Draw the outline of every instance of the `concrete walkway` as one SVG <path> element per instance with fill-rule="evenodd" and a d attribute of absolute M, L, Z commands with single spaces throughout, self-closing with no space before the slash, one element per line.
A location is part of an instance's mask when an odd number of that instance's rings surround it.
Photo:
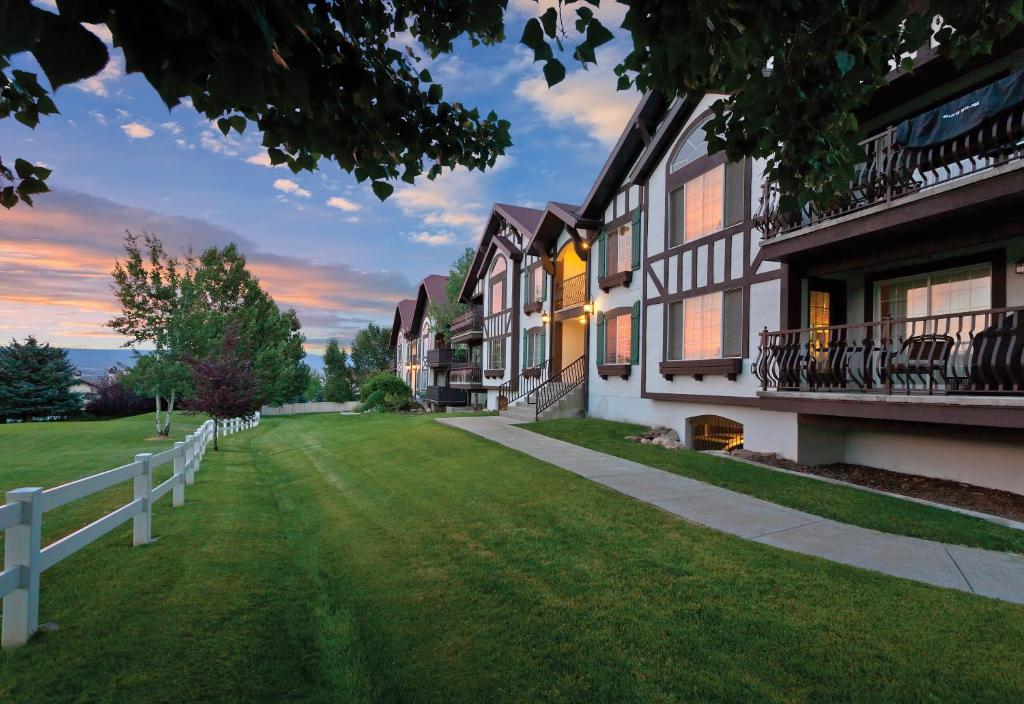
<path fill-rule="evenodd" d="M 572 444 L 518 428 L 512 419 L 489 416 L 439 419 L 441 423 L 467 431 L 566 470 L 691 521 L 750 540 L 902 578 L 1024 604 L 1024 558 L 1006 553 L 951 545 L 916 538 L 899 536 L 837 522 Z"/>

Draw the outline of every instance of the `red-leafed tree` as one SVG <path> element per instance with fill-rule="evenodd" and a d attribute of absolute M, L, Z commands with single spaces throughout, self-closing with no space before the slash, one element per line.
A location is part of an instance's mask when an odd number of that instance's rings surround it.
<path fill-rule="evenodd" d="M 194 375 L 194 391 L 189 408 L 207 413 L 215 421 L 215 431 L 223 420 L 236 417 L 248 418 L 253 416 L 264 403 L 253 373 L 251 362 L 239 345 L 239 335 L 236 328 L 231 327 L 225 333 L 219 350 L 200 360 L 193 360 L 191 364 Z M 214 437 L 214 450 L 218 449 L 216 431 Z"/>

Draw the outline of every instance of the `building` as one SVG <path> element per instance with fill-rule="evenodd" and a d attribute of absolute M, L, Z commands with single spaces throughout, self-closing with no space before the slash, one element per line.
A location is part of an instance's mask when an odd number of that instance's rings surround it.
<path fill-rule="evenodd" d="M 958 68 L 933 49 L 919 52 L 914 73 L 897 71 L 860 114 L 865 156 L 845 196 L 823 208 L 810 204 L 795 212 L 782 212 L 777 186 L 764 180 L 764 164 L 751 159 L 727 164 L 723 154 L 708 154 L 703 129 L 717 95 L 667 101 L 655 92 L 644 97 L 580 206 L 551 202 L 543 211 L 495 204 L 461 296 L 472 309 L 453 326 L 452 342 L 466 347 L 466 361 L 450 382 L 470 391 L 472 402 L 526 420 L 576 414 L 673 428 L 694 449 L 731 449 L 741 446 L 811 464 L 845 462 L 962 481 L 1024 494 L 1024 226 L 1019 223 L 1024 196 L 1024 75 L 1011 70 L 1012 51 L 998 49 L 992 56 Z"/>

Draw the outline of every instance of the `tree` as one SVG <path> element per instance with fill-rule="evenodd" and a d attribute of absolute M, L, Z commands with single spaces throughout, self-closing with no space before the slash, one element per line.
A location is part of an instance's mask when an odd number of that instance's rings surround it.
<path fill-rule="evenodd" d="M 412 391 L 411 387 L 395 375 L 388 372 L 377 372 L 369 377 L 361 386 L 360 393 L 361 402 L 360 411 L 395 411 L 406 410 L 412 406 Z"/>
<path fill-rule="evenodd" d="M 371 323 L 367 327 L 357 332 L 351 347 L 351 358 L 354 368 L 354 377 L 358 380 L 364 380 L 375 372 L 387 370 L 390 360 L 390 331 Z"/>
<path fill-rule="evenodd" d="M 31 51 L 53 89 L 98 74 L 110 60 L 106 46 L 80 23 L 105 24 L 124 55 L 127 73 L 141 73 L 170 108 L 189 98 L 195 109 L 227 134 L 232 129 L 241 133 L 251 124 L 260 130 L 272 164 L 285 163 L 295 172 L 315 169 L 320 158 L 332 159 L 362 182 L 368 179 L 381 199 L 392 193 L 395 179 L 411 182 L 425 171 L 429 179 L 458 164 L 475 170 L 491 166 L 510 144 L 509 122 L 443 98 L 443 88 L 421 64 L 417 51 L 433 57 L 450 50 L 458 37 L 477 45 L 503 40 L 505 1 L 453 0 L 443 3 L 407 0 L 385 3 L 372 0 L 320 0 L 308 3 L 273 0 L 262 2 L 209 2 L 205 0 L 93 0 L 89 2 L 59 1 L 55 13 L 37 7 L 28 0 L 7 0 L 0 5 L 0 117 L 10 116 L 33 128 L 41 116 L 57 113 L 57 106 L 33 73 L 10 69 L 10 56 Z M 45 190 L 49 170 L 18 160 L 15 175 L 8 169 L 0 179 L 11 182 L 0 191 L 0 202 L 8 208 Z"/>
<path fill-rule="evenodd" d="M 237 329 L 232 326 L 223 336 L 218 350 L 201 359 L 192 361 L 194 393 L 190 402 L 191 408 L 207 413 L 215 422 L 215 430 L 222 420 L 236 417 L 250 418 L 263 406 L 264 399 L 260 398 L 251 363 L 243 351 Z M 214 450 L 218 449 L 216 431 L 214 437 Z"/>
<path fill-rule="evenodd" d="M 355 400 L 355 391 L 352 376 L 352 369 L 349 364 L 346 352 L 338 346 L 337 339 L 330 339 L 326 347 L 324 357 L 325 376 L 324 395 L 325 400 L 335 402 L 345 402 Z"/>
<path fill-rule="evenodd" d="M 713 104 L 715 115 L 705 128 L 710 152 L 725 151 L 729 160 L 751 157 L 767 159 L 767 177 L 780 185 L 784 210 L 809 201 L 828 203 L 847 189 L 855 167 L 865 157 L 857 142 L 865 138 L 856 114 L 885 83 L 892 67 L 912 68 L 911 53 L 927 46 L 933 35 L 932 19 L 939 15 L 942 27 L 935 35 L 944 53 L 960 66 L 974 56 L 990 54 L 995 43 L 1013 33 L 1024 20 L 1024 6 L 1017 0 L 869 0 L 861 2 L 804 2 L 800 0 L 709 2 L 670 0 L 630 0 L 621 29 L 631 37 L 633 49 L 616 68 L 620 89 L 658 90 L 671 97 L 696 98 L 707 93 L 725 94 Z M 596 63 L 593 49 L 614 37 L 583 2 L 568 19 L 575 0 L 560 0 L 526 25 L 521 41 L 534 50 L 534 60 L 542 61 L 549 85 L 561 81 L 566 71 L 558 56 L 573 37 L 579 37 L 572 58 L 586 65 Z"/>
<path fill-rule="evenodd" d="M 12 339 L 10 346 L 0 347 L 0 418 L 14 417 L 28 423 L 35 417 L 65 417 L 79 413 L 82 403 L 82 397 L 70 390 L 76 379 L 75 371 L 68 358 L 66 350 L 39 343 L 33 336 L 29 336 L 23 344 Z"/>
<path fill-rule="evenodd" d="M 309 374 L 307 386 L 303 394 L 304 400 L 308 402 L 319 402 L 324 400 L 324 379 L 320 374 L 311 370 Z"/>
<path fill-rule="evenodd" d="M 134 392 L 151 397 L 155 400 L 155 414 L 156 436 L 170 436 L 171 420 L 177 399 L 188 395 L 192 389 L 192 371 L 170 352 L 160 350 L 144 355 L 136 354 L 134 366 L 122 375 L 123 382 Z M 163 398 L 167 401 L 166 411 L 161 415 Z"/>
<path fill-rule="evenodd" d="M 138 415 L 147 411 L 152 401 L 135 393 L 124 384 L 124 378 L 123 373 L 114 378 L 102 378 L 97 384 L 95 397 L 89 400 L 85 407 L 85 412 L 90 415 L 101 418 L 117 418 Z"/>
<path fill-rule="evenodd" d="M 469 308 L 458 300 L 464 282 L 474 259 L 476 251 L 472 248 L 467 247 L 464 251 L 451 265 L 446 286 L 446 300 L 442 302 L 431 302 L 428 307 L 428 316 L 434 321 L 435 329 L 443 331 L 446 339 L 450 339 L 450 325 L 453 320 L 464 313 Z"/>

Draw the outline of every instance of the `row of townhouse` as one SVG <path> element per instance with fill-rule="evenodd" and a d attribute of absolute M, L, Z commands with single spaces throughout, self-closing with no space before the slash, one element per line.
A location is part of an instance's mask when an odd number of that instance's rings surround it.
<path fill-rule="evenodd" d="M 723 154 L 708 154 L 702 128 L 718 95 L 670 100 L 655 92 L 644 96 L 581 205 L 551 202 L 542 210 L 499 204 L 493 208 L 460 298 L 470 309 L 452 324 L 450 344 L 462 355 L 422 383 L 423 359 L 401 345 L 430 345 L 431 329 L 414 315 L 426 293 L 397 307 L 394 340 L 410 335 L 398 348 L 399 372 L 413 382 L 461 391 L 456 400 L 524 419 L 579 415 L 675 428 L 690 448 L 705 449 L 745 448 L 812 464 L 845 462 L 934 476 L 1024 493 L 1024 139 L 1024 74 L 1012 72 L 1021 52 L 1012 46 L 959 69 L 934 50 L 920 52 L 913 73 L 897 72 L 860 113 L 866 157 L 842 202 L 827 210 L 810 205 L 797 212 L 780 211 L 778 189 L 764 179 L 762 161 L 727 162 Z"/>

